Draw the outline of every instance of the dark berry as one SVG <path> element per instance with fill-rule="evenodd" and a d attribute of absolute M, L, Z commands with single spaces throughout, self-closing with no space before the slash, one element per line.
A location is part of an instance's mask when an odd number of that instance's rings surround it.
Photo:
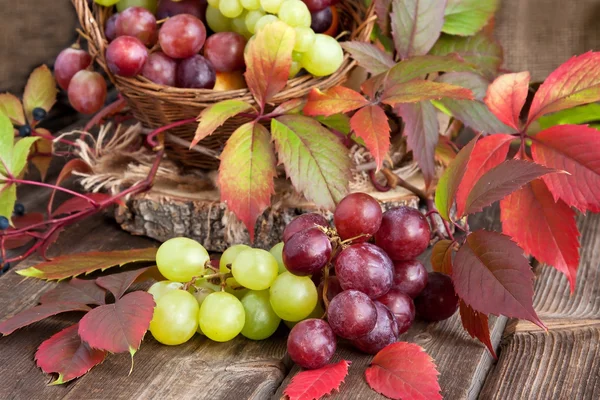
<path fill-rule="evenodd" d="M 398 330 L 400 334 L 406 332 L 412 324 L 415 318 L 415 307 L 412 298 L 395 288 L 393 288 L 383 296 L 377 299 L 377 301 L 388 307 L 395 317 L 398 325 Z"/>
<path fill-rule="evenodd" d="M 0 267 L 1 265 L 0 275 L 2 275 L 8 272 L 10 268 L 10 263 L 3 263 L 3 261 L 4 260 L 0 259 Z"/>
<path fill-rule="evenodd" d="M 334 297 L 327 310 L 327 319 L 334 333 L 342 338 L 351 339 L 355 339 L 363 336 L 369 333 L 374 328 L 377 321 L 377 310 L 373 301 L 364 293 L 354 290 L 349 290 L 341 293 Z"/>
<path fill-rule="evenodd" d="M 5 230 L 9 228 L 10 226 L 9 220 L 5 217 L 4 216 L 0 216 L 0 230 Z"/>
<path fill-rule="evenodd" d="M 431 233 L 429 225 L 425 217 L 416 209 L 409 207 L 403 206 L 388 210 L 383 215 L 381 226 L 375 236 L 376 244 L 384 250 L 392 260 L 398 261 L 414 259 L 423 252 L 428 247 Z"/>
<path fill-rule="evenodd" d="M 414 259 L 413 260 L 403 261 L 398 261 L 394 262 L 394 288 L 398 289 L 412 298 L 418 296 L 425 287 L 427 283 L 428 272 L 422 263 L 418 260 Z"/>
<path fill-rule="evenodd" d="M 19 136 L 22 137 L 26 137 L 30 136 L 32 131 L 30 126 L 28 125 L 23 125 L 19 127 Z"/>
<path fill-rule="evenodd" d="M 32 112 L 33 118 L 35 121 L 41 121 L 46 118 L 47 114 L 46 110 L 40 107 L 35 107 Z"/>
<path fill-rule="evenodd" d="M 20 216 L 24 215 L 25 211 L 25 206 L 21 203 L 16 203 L 14 207 L 13 213 L 18 216 Z"/>
<path fill-rule="evenodd" d="M 398 340 L 399 333 L 396 320 L 392 312 L 384 305 L 377 301 L 374 302 L 377 310 L 377 321 L 373 330 L 366 335 L 352 341 L 352 344 L 361 351 L 368 354 L 375 354 L 388 345 L 394 343 Z"/>
<path fill-rule="evenodd" d="M 382 219 L 382 212 L 381 207 L 378 201 L 369 195 L 364 193 L 352 193 L 345 197 L 338 205 L 334 214 L 334 224 L 338 233 L 342 240 L 352 239 L 353 243 L 365 242 L 377 232 L 380 227 Z"/>
<path fill-rule="evenodd" d="M 459 299 L 455 292 L 453 284 L 451 279 L 448 275 L 436 272 L 433 272 L 428 275 L 427 285 L 421 293 L 414 301 L 417 314 L 421 319 L 428 321 L 440 321 L 451 317 L 456 311 L 458 307 Z"/>

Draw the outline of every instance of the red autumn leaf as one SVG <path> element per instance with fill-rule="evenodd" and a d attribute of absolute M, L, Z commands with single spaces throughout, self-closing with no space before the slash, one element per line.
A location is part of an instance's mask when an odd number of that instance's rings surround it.
<path fill-rule="evenodd" d="M 402 117 L 405 127 L 404 132 L 407 138 L 408 145 L 422 172 L 427 186 L 436 178 L 435 151 L 439 138 L 439 125 L 437 117 L 437 112 L 434 106 L 428 101 L 422 102 L 407 104 L 398 104 L 394 109 L 397 114 Z"/>
<path fill-rule="evenodd" d="M 576 212 L 559 199 L 557 203 L 543 181 L 537 180 L 525 186 L 500 202 L 502 226 L 504 233 L 514 239 L 525 251 L 541 262 L 553 266 L 568 277 L 572 294 L 575 288 L 576 275 L 579 264 L 579 232 L 575 220 Z"/>
<path fill-rule="evenodd" d="M 154 262 L 157 250 L 156 248 L 148 248 L 144 249 L 136 249 L 106 252 L 94 252 L 65 255 L 56 257 L 50 261 L 43 262 L 33 267 L 17 271 L 17 273 L 23 276 L 49 280 L 60 280 L 77 276 L 83 274 L 88 274 L 99 270 L 103 271 L 109 268 L 136 262 Z"/>
<path fill-rule="evenodd" d="M 69 282 L 61 282 L 58 286 L 44 294 L 40 299 L 40 303 L 45 304 L 61 302 L 72 302 L 81 304 L 96 305 L 105 305 L 105 300 L 106 292 L 92 280 L 85 280 L 76 278 L 72 278 Z"/>
<path fill-rule="evenodd" d="M 402 59 L 407 59 L 414 56 L 424 55 L 428 53 L 440 36 L 441 30 L 444 23 L 444 14 L 445 4 L 440 4 L 438 0 L 392 0 L 392 12 L 390 17 L 392 33 L 396 50 Z"/>
<path fill-rule="evenodd" d="M 463 326 L 472 338 L 476 338 L 482 342 L 488 349 L 494 358 L 494 359 L 498 359 L 491 341 L 488 320 L 488 316 L 482 313 L 477 312 L 467 305 L 464 301 L 460 300 L 459 305 L 459 312 Z"/>
<path fill-rule="evenodd" d="M 300 98 L 297 98 L 289 100 L 281 104 L 275 108 L 272 112 L 273 115 L 292 114 L 297 114 L 301 113 L 306 103 L 306 99 L 304 97 Z"/>
<path fill-rule="evenodd" d="M 0 332 L 4 335 L 8 335 L 21 328 L 44 319 L 61 313 L 75 311 L 90 311 L 89 307 L 81 303 L 65 302 L 58 303 L 42 304 L 25 310 L 5 320 L 0 323 Z"/>
<path fill-rule="evenodd" d="M 78 324 L 76 324 L 64 329 L 42 343 L 36 352 L 35 359 L 38 367 L 48 374 L 55 373 L 59 374 L 58 379 L 51 383 L 53 385 L 62 384 L 68 382 L 85 374 L 93 367 L 103 362 L 107 353 L 101 350 L 92 349 L 86 344 L 82 342 L 78 334 Z"/>
<path fill-rule="evenodd" d="M 114 295 L 115 299 L 120 299 L 123 295 L 138 278 L 141 275 L 149 269 L 147 268 L 142 268 L 140 269 L 112 274 L 97 278 L 96 281 L 97 285 L 109 291 Z"/>
<path fill-rule="evenodd" d="M 37 249 L 37 254 L 39 255 L 46 260 L 48 260 L 47 253 L 48 250 L 51 245 L 57 240 L 60 235 L 65 229 L 66 228 L 62 227 L 55 230 L 54 231 L 48 238 L 44 240 L 43 244 Z M 19 271 L 16 272 L 19 273 Z"/>
<path fill-rule="evenodd" d="M 310 116 L 322 115 L 323 116 L 328 116 L 339 113 L 344 113 L 355 110 L 361 107 L 368 105 L 369 101 L 364 98 L 361 94 L 351 89 L 341 86 L 335 86 L 322 92 L 319 88 L 313 88 L 308 95 L 308 100 L 303 110 L 303 114 Z"/>
<path fill-rule="evenodd" d="M 195 135 L 190 145 L 190 148 L 194 146 L 203 139 L 212 134 L 215 130 L 221 126 L 229 119 L 242 112 L 253 109 L 252 105 L 244 101 L 235 99 L 230 99 L 213 104 L 204 109 L 201 113 L 198 119 L 199 123 L 196 130 Z"/>
<path fill-rule="evenodd" d="M 294 30 L 282 22 L 275 22 L 267 25 L 257 33 L 249 44 L 245 56 L 246 68 L 245 77 L 248 87 L 256 99 L 261 108 L 286 86 L 292 62 L 292 50 L 294 46 L 295 38 Z"/>
<path fill-rule="evenodd" d="M 373 359 L 371 365 L 365 372 L 367 382 L 372 389 L 392 399 L 411 400 L 429 400 L 442 399 L 438 378 L 438 372 L 432 358 L 419 346 L 413 343 L 397 342 L 387 346 L 378 353 Z"/>
<path fill-rule="evenodd" d="M 386 104 L 393 106 L 402 103 L 413 103 L 426 100 L 432 100 L 444 98 L 465 99 L 469 100 L 473 99 L 473 93 L 468 89 L 458 86 L 444 83 L 415 79 L 410 81 L 390 85 L 383 91 L 381 101 Z"/>
<path fill-rule="evenodd" d="M 96 308 L 87 313 L 80 321 L 78 332 L 81 339 L 93 348 L 114 353 L 123 353 L 128 352 L 133 356 L 138 349 L 152 319 L 155 303 L 151 294 L 143 291 L 137 291 L 128 294 L 119 299 L 113 304 L 104 305 Z"/>
<path fill-rule="evenodd" d="M 433 246 L 432 250 L 431 259 L 431 263 L 433 270 L 437 272 L 441 272 L 448 275 L 452 275 L 452 256 L 454 241 L 444 239 L 439 241 Z"/>
<path fill-rule="evenodd" d="M 529 72 L 521 72 L 502 75 L 497 78 L 489 85 L 486 97 L 484 98 L 484 102 L 496 117 L 505 124 L 519 131 L 521 123 L 519 119 L 520 113 L 526 101 L 529 88 L 530 75 Z"/>
<path fill-rule="evenodd" d="M 468 163 L 467 168 L 461 181 L 456 195 L 457 211 L 457 216 L 461 217 L 464 213 L 467 197 L 478 180 L 487 172 L 501 163 L 506 160 L 511 142 L 515 137 L 503 134 L 498 134 L 482 138 L 475 146 L 475 148 Z"/>
<path fill-rule="evenodd" d="M 60 205 L 52 214 L 54 216 L 70 214 L 76 213 L 85 210 L 94 208 L 93 204 L 85 199 L 80 197 L 72 197 Z M 111 198 L 111 196 L 107 194 L 101 193 L 92 193 L 85 196 L 94 201 L 99 203 Z"/>
<path fill-rule="evenodd" d="M 91 167 L 81 159 L 75 158 L 66 163 L 63 167 L 56 181 L 55 185 L 58 186 L 65 180 L 69 178 L 74 172 L 87 173 L 91 173 L 92 171 Z M 52 206 L 56 190 L 53 190 L 49 200 L 49 206 Z"/>
<path fill-rule="evenodd" d="M 554 174 L 546 176 L 543 179 L 554 196 L 555 201 L 561 199 L 568 205 L 583 211 L 600 212 L 600 137 L 598 130 L 586 126 L 572 125 L 559 125 L 547 129 L 536 135 L 532 147 L 532 155 L 535 162 L 560 170 L 566 171 L 570 174 Z"/>
<path fill-rule="evenodd" d="M 353 116 L 350 121 L 351 128 L 358 137 L 364 140 L 365 145 L 375 160 L 378 170 L 382 167 L 384 159 L 388 154 L 390 145 L 390 128 L 387 117 L 383 109 L 379 106 L 375 105 L 371 105 L 358 110 Z"/>
<path fill-rule="evenodd" d="M 382 50 L 373 44 L 364 42 L 354 41 L 340 42 L 341 45 L 351 56 L 362 67 L 371 74 L 376 75 L 385 72 L 396 64 L 390 54 Z"/>
<path fill-rule="evenodd" d="M 600 100 L 600 75 L 598 67 L 600 63 L 600 52 L 588 52 L 579 56 L 575 56 L 560 66 L 548 76 L 543 84 L 538 88 L 531 105 L 528 117 L 529 124 L 543 115 L 565 109 Z"/>
<path fill-rule="evenodd" d="M 476 311 L 486 314 L 503 315 L 514 318 L 529 320 L 542 328 L 546 329 L 533 308 L 533 282 L 534 276 L 528 261 L 523 254 L 523 250 L 507 236 L 494 232 L 480 230 L 468 235 L 466 242 L 459 250 L 454 260 L 452 278 L 458 296 Z"/>
<path fill-rule="evenodd" d="M 39 213 L 28 213 L 22 216 L 13 216 L 12 219 L 14 226 L 6 230 L 6 233 L 10 233 L 12 231 L 21 229 L 43 222 L 44 218 L 43 214 Z M 33 237 L 24 234 L 7 238 L 4 243 L 5 250 L 9 250 L 23 246 L 31 241 Z"/>
<path fill-rule="evenodd" d="M 250 239 L 254 240 L 254 235 L 256 220 L 270 205 L 270 199 L 274 191 L 274 184 L 273 180 L 276 174 L 275 163 L 275 157 L 268 131 L 265 127 L 255 122 L 250 122 L 239 127 L 228 140 L 221 157 L 218 180 L 222 201 L 227 203 L 227 207 L 243 222 L 250 234 Z"/>
<path fill-rule="evenodd" d="M 291 400 L 308 400 L 319 399 L 326 395 L 331 394 L 334 390 L 338 390 L 348 373 L 348 369 L 351 362 L 343 360 L 335 364 L 330 364 L 318 369 L 302 371 L 292 378 L 290 383 L 283 392 Z"/>
<path fill-rule="evenodd" d="M 497 201 L 502 199 L 520 188 L 524 185 L 540 177 L 558 171 L 525 160 L 516 159 L 505 161 L 487 172 L 477 181 L 467 198 L 465 209 L 465 214 L 471 214 L 482 211 L 486 207 Z"/>

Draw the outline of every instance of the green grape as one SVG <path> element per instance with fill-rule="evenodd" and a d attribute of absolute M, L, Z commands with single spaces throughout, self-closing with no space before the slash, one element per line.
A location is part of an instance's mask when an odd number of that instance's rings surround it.
<path fill-rule="evenodd" d="M 130 7 L 134 7 L 134 6 L 146 8 L 147 9 L 154 14 L 156 13 L 158 0 L 121 0 L 116 4 L 117 12 L 121 12 Z"/>
<path fill-rule="evenodd" d="M 276 259 L 267 251 L 260 249 L 249 249 L 241 252 L 232 264 L 232 272 L 233 276 L 240 285 L 253 290 L 261 290 L 268 289 L 276 278 L 278 274 L 278 264 Z"/>
<path fill-rule="evenodd" d="M 195 297 L 198 302 L 199 306 L 200 306 L 206 297 L 210 294 L 221 290 L 220 285 L 214 284 L 205 279 L 199 279 L 194 282 L 194 284 L 187 290 Z"/>
<path fill-rule="evenodd" d="M 187 342 L 196 332 L 198 324 L 198 318 L 199 306 L 197 301 L 191 293 L 181 290 L 173 290 L 161 296 L 156 303 L 152 320 L 149 329 L 156 340 L 163 344 L 170 345 L 178 345 Z"/>
<path fill-rule="evenodd" d="M 262 17 L 256 22 L 254 30 L 256 34 L 257 33 L 264 27 L 269 24 L 273 22 L 278 21 L 278 18 L 273 15 L 267 14 Z"/>
<path fill-rule="evenodd" d="M 163 295 L 173 290 L 179 290 L 183 288 L 183 284 L 179 282 L 174 282 L 166 280 L 167 281 L 160 281 L 155 283 L 148 289 L 148 293 L 150 293 L 154 298 L 155 302 L 159 300 Z"/>
<path fill-rule="evenodd" d="M 250 11 L 246 14 L 245 21 L 246 26 L 249 32 L 253 34 L 255 33 L 255 26 L 258 20 L 266 14 L 261 10 L 252 10 L 254 11 Z"/>
<path fill-rule="evenodd" d="M 299 0 L 285 0 L 281 5 L 278 11 L 279 19 L 287 24 L 292 27 L 304 27 L 309 28 L 311 25 L 311 14 L 308 8 L 305 3 Z"/>
<path fill-rule="evenodd" d="M 284 0 L 260 0 L 260 4 L 263 10 L 269 13 L 273 14 L 277 14 L 280 8 L 280 7 Z"/>
<path fill-rule="evenodd" d="M 198 316 L 199 323 L 203 333 L 209 338 L 215 341 L 222 342 L 228 341 L 236 337 L 243 329 L 245 322 L 245 311 L 241 302 L 234 296 L 225 292 L 215 292 L 206 297 L 200 308 Z"/>
<path fill-rule="evenodd" d="M 121 0 L 95 0 L 95 3 L 99 4 L 99 5 L 107 7 L 112 6 L 118 3 Z"/>
<path fill-rule="evenodd" d="M 208 5 L 206 12 L 206 20 L 208 25 L 213 32 L 225 32 L 230 31 L 231 27 L 231 20 L 223 15 L 218 8 L 214 8 Z"/>
<path fill-rule="evenodd" d="M 287 271 L 279 275 L 270 288 L 270 301 L 274 311 L 282 319 L 288 321 L 298 321 L 307 317 L 314 309 L 317 304 L 318 296 L 316 286 L 309 277 L 304 277 L 296 276 Z"/>
<path fill-rule="evenodd" d="M 246 337 L 253 340 L 264 340 L 271 336 L 277 329 L 281 320 L 275 313 L 270 304 L 268 289 L 262 291 L 250 291 L 240 300 L 245 310 L 245 323 L 243 328 L 241 334 Z"/>
<path fill-rule="evenodd" d="M 235 18 L 242 14 L 244 9 L 239 1 L 240 0 L 220 0 L 219 5 L 219 9 L 222 14 L 226 17 L 231 18 Z"/>
<path fill-rule="evenodd" d="M 301 62 L 303 67 L 310 73 L 315 76 L 326 76 L 332 74 L 341 66 L 344 56 L 343 51 L 337 40 L 330 36 L 322 34 L 316 34 L 314 44 L 308 51 L 304 52 Z"/>
<path fill-rule="evenodd" d="M 256 10 L 260 9 L 260 0 L 240 0 L 241 3 L 243 7 L 247 10 Z"/>
<path fill-rule="evenodd" d="M 288 78 L 291 79 L 295 77 L 300 71 L 302 68 L 301 59 L 303 54 L 298 52 L 294 51 L 292 53 L 292 62 Z"/>
<path fill-rule="evenodd" d="M 308 51 L 313 45 L 315 41 L 316 36 L 314 32 L 311 28 L 301 27 L 295 27 L 296 36 L 294 48 L 294 51 L 301 53 Z"/>
<path fill-rule="evenodd" d="M 159 248 L 156 255 L 156 262 L 159 270 L 162 275 L 169 280 L 177 282 L 189 282 L 195 277 L 203 276 L 205 269 L 205 264 L 210 260 L 209 255 L 205 248 L 199 243 L 191 239 L 180 237 L 167 240 Z"/>
<path fill-rule="evenodd" d="M 208 0 L 207 2 L 211 7 L 219 9 L 220 0 Z"/>
<path fill-rule="evenodd" d="M 251 247 L 243 244 L 236 244 L 226 249 L 222 254 L 219 263 L 219 268 L 221 273 L 225 273 L 230 272 L 230 266 L 241 252 L 245 250 L 251 249 Z"/>
<path fill-rule="evenodd" d="M 281 243 L 278 243 L 270 249 L 270 252 L 277 261 L 278 265 L 278 270 L 279 274 L 280 274 L 287 271 L 283 262 L 282 255 L 284 243 L 280 242 Z"/>
<path fill-rule="evenodd" d="M 243 12 L 241 15 L 233 19 L 231 25 L 232 23 L 232 31 L 237 33 L 243 36 L 247 39 L 249 39 L 252 35 L 252 33 L 248 30 L 245 22 L 246 12 Z"/>
<path fill-rule="evenodd" d="M 315 319 L 320 319 L 325 315 L 325 311 L 323 307 L 321 302 L 318 302 L 314 309 L 313 310 L 307 317 L 302 319 L 303 320 L 314 318 Z M 284 321 L 284 324 L 290 329 L 291 329 L 297 324 L 302 321 Z"/>

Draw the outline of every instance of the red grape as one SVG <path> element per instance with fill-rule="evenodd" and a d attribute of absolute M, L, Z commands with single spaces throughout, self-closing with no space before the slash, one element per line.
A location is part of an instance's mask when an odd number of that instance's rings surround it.
<path fill-rule="evenodd" d="M 54 75 L 58 84 L 63 90 L 67 90 L 70 82 L 74 75 L 80 71 L 86 69 L 92 62 L 91 56 L 84 50 L 72 48 L 68 48 L 61 51 L 56 59 L 54 67 Z"/>
<path fill-rule="evenodd" d="M 302 0 L 306 5 L 311 12 L 319 11 L 325 8 L 333 5 L 338 3 L 340 1 L 338 0 Z"/>
<path fill-rule="evenodd" d="M 286 242 L 283 248 L 283 261 L 285 266 L 288 271 L 295 275 L 302 276 L 308 276 L 322 269 L 328 262 L 330 258 L 332 249 L 331 243 L 327 235 L 319 229 L 315 228 L 306 229 L 297 233 Z"/>
<path fill-rule="evenodd" d="M 457 311 L 459 299 L 455 292 L 453 284 L 451 279 L 448 275 L 436 272 L 431 272 L 428 277 L 427 285 L 418 297 L 414 301 L 417 314 L 420 318 L 429 321 L 440 321 L 451 317 Z"/>
<path fill-rule="evenodd" d="M 386 346 L 395 342 L 398 340 L 399 333 L 397 323 L 392 312 L 385 306 L 376 300 L 374 303 L 377 310 L 377 321 L 375 327 L 366 335 L 352 341 L 352 344 L 361 351 L 370 354 L 376 354 Z"/>
<path fill-rule="evenodd" d="M 240 34 L 233 32 L 221 32 L 211 35 L 206 41 L 204 51 L 205 56 L 213 65 L 218 72 L 230 72 L 244 69 L 245 65 L 244 56 L 244 51 L 246 44 L 246 39 Z"/>
<path fill-rule="evenodd" d="M 341 293 L 334 297 L 327 310 L 327 319 L 333 332 L 340 337 L 348 339 L 355 339 L 363 336 L 367 334 L 374 328 L 377 321 L 377 310 L 373 301 L 364 293 L 354 290 L 349 290 Z"/>
<path fill-rule="evenodd" d="M 116 28 L 116 23 L 120 14 L 116 13 L 109 17 L 105 24 L 104 31 L 105 36 L 109 43 L 117 37 Z"/>
<path fill-rule="evenodd" d="M 121 13 L 116 22 L 116 33 L 117 37 L 122 36 L 130 36 L 138 38 L 145 46 L 153 46 L 157 41 L 157 24 L 155 16 L 151 12 L 144 8 L 140 7 L 130 7 Z"/>
<path fill-rule="evenodd" d="M 102 75 L 96 72 L 85 70 L 81 70 L 74 75 L 69 85 L 68 92 L 68 97 L 71 105 L 79 112 L 85 114 L 93 114 L 99 111 L 103 106 L 106 99 L 107 89 L 106 83 Z"/>
<path fill-rule="evenodd" d="M 205 22 L 205 15 L 208 4 L 206 0 L 182 0 L 178 1 L 170 0 L 161 0 L 158 6 L 156 16 L 160 20 L 182 14 L 187 14 L 192 15 Z"/>
<path fill-rule="evenodd" d="M 159 39 L 160 45 L 164 53 L 170 57 L 178 59 L 191 57 L 199 52 L 204 44 L 206 37 L 206 30 L 204 25 L 200 19 L 188 14 L 180 14 L 168 19 L 161 28 L 159 34 Z"/>
<path fill-rule="evenodd" d="M 285 228 L 283 234 L 283 241 L 286 242 L 295 234 L 305 229 L 314 227 L 316 225 L 324 227 L 329 227 L 329 223 L 322 215 L 315 213 L 308 213 L 299 216 L 292 220 Z"/>
<path fill-rule="evenodd" d="M 429 244 L 430 238 L 430 227 L 425 217 L 416 209 L 409 207 L 403 206 L 388 210 L 383 215 L 381 226 L 375 236 L 376 244 L 380 247 L 388 254 L 390 258 L 396 261 L 408 260 L 413 259 L 425 251 Z"/>
<path fill-rule="evenodd" d="M 377 232 L 381 224 L 382 218 L 382 212 L 381 207 L 377 200 L 365 193 L 353 193 L 346 196 L 337 206 L 334 215 L 334 224 L 341 239 L 346 240 L 354 238 L 353 243 L 357 243 L 366 241 Z"/>
<path fill-rule="evenodd" d="M 175 86 L 176 82 L 176 78 L 177 62 L 161 52 L 156 52 L 149 55 L 148 59 L 145 64 L 141 73 L 145 77 L 155 83 L 168 86 Z"/>
<path fill-rule="evenodd" d="M 336 349 L 336 341 L 335 336 L 329 325 L 325 321 L 318 319 L 307 319 L 296 324 L 292 329 L 289 334 L 287 342 L 287 350 L 292 360 L 302 368 L 311 369 L 316 369 L 325 366 L 331 359 Z"/>
<path fill-rule="evenodd" d="M 106 51 L 106 60 L 109 69 L 113 74 L 126 77 L 130 77 L 138 75 L 142 70 L 145 63 L 148 57 L 148 50 L 139 39 L 128 36 L 120 36 L 110 43 Z"/>
<path fill-rule="evenodd" d="M 311 13 L 311 27 L 315 33 L 323 33 L 327 31 L 331 26 L 333 22 L 333 15 L 332 10 L 329 6 L 321 10 Z"/>
<path fill-rule="evenodd" d="M 368 295 L 370 298 L 375 299 L 383 295 L 389 291 L 393 284 L 393 264 L 385 252 L 375 245 L 368 243 L 352 244 L 342 251 L 335 260 L 335 270 L 341 286 L 345 290 L 358 290 Z"/>
<path fill-rule="evenodd" d="M 406 332 L 412 324 L 415 318 L 415 307 L 412 298 L 393 287 L 390 291 L 383 296 L 377 299 L 377 301 L 388 307 L 395 317 L 398 327 L 399 334 Z"/>
<path fill-rule="evenodd" d="M 216 74 L 214 68 L 210 62 L 200 55 L 196 55 L 180 62 L 177 69 L 176 80 L 176 86 L 182 88 L 198 88 L 211 89 L 215 86 Z"/>
<path fill-rule="evenodd" d="M 425 267 L 419 260 L 413 259 L 414 260 L 402 261 L 398 261 L 394 262 L 394 288 L 398 289 L 412 298 L 418 296 L 425 287 L 427 283 L 427 279 L 428 275 Z"/>

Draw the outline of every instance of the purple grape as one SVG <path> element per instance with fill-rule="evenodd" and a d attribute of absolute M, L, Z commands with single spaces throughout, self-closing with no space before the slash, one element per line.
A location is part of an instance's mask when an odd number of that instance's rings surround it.
<path fill-rule="evenodd" d="M 334 214 L 334 223 L 337 231 L 342 240 L 346 240 L 354 238 L 353 243 L 365 242 L 377 232 L 381 224 L 382 218 L 382 212 L 381 207 L 378 201 L 369 195 L 364 193 L 352 193 L 345 197 L 338 205 Z"/>
<path fill-rule="evenodd" d="M 137 75 L 141 72 L 148 57 L 148 50 L 139 39 L 129 36 L 120 36 L 110 43 L 106 51 L 106 60 L 108 68 L 113 74 L 126 77 L 132 77 Z"/>
<path fill-rule="evenodd" d="M 211 63 L 202 56 L 200 55 L 195 55 L 191 57 L 183 60 L 179 64 L 177 70 L 176 81 L 177 87 L 184 88 L 198 88 L 211 89 L 214 87 L 216 80 L 216 73 Z"/>
<path fill-rule="evenodd" d="M 389 291 L 393 284 L 393 263 L 383 250 L 373 244 L 367 243 L 362 243 L 349 246 L 340 253 L 335 262 L 335 270 L 341 286 L 345 290 L 358 290 L 366 294 L 373 299 L 380 297 Z"/>
<path fill-rule="evenodd" d="M 336 341 L 335 336 L 331 328 L 325 321 L 318 319 L 307 319 L 296 324 L 292 329 L 289 334 L 287 342 L 287 350 L 292 360 L 301 367 L 307 369 L 316 369 L 325 366 L 331 359 L 336 349 Z"/>
<path fill-rule="evenodd" d="M 327 31 L 331 26 L 333 22 L 333 15 L 332 11 L 330 7 L 327 7 L 321 10 L 311 13 L 311 29 L 316 33 L 323 33 Z"/>
<path fill-rule="evenodd" d="M 118 18 L 120 14 L 116 13 L 110 16 L 105 24 L 104 32 L 105 36 L 108 41 L 109 42 L 113 41 L 117 36 L 116 29 L 116 23 Z"/>
<path fill-rule="evenodd" d="M 340 337 L 348 339 L 355 339 L 363 336 L 367 334 L 374 328 L 377 321 L 377 310 L 373 301 L 364 293 L 354 290 L 349 290 L 341 293 L 334 297 L 330 303 L 327 312 L 327 318 L 333 332 Z"/>
<path fill-rule="evenodd" d="M 413 259 L 414 260 L 402 261 L 394 261 L 394 287 L 405 293 L 412 298 L 418 296 L 425 287 L 427 283 L 427 279 L 428 275 L 425 267 L 419 260 Z"/>
<path fill-rule="evenodd" d="M 361 351 L 368 354 L 375 354 L 388 345 L 394 343 L 398 340 L 399 333 L 397 323 L 391 311 L 385 306 L 376 300 L 374 303 L 377 310 L 377 321 L 373 330 L 366 335 L 352 341 L 352 344 Z"/>
<path fill-rule="evenodd" d="M 208 4 L 206 0 L 182 0 L 178 1 L 170 0 L 160 0 L 156 13 L 157 19 L 161 20 L 181 14 L 190 14 L 201 20 L 205 24 L 205 15 Z"/>
<path fill-rule="evenodd" d="M 284 264 L 287 270 L 293 274 L 300 276 L 306 276 L 311 275 L 320 270 L 327 264 L 330 258 L 332 250 L 331 243 L 327 235 L 317 228 L 310 228 L 297 233 L 294 235 L 284 244 L 282 256 Z"/>
<path fill-rule="evenodd" d="M 412 324 L 415 318 L 415 307 L 412 298 L 395 288 L 393 288 L 383 296 L 377 299 L 377 301 L 388 307 L 395 317 L 398 325 L 398 330 L 400 334 L 406 332 Z"/>
<path fill-rule="evenodd" d="M 415 258 L 422 253 L 428 247 L 430 239 L 430 228 L 428 223 L 424 216 L 416 209 L 404 206 L 388 210 L 383 215 L 381 226 L 375 236 L 376 244 L 380 247 L 395 261 L 409 260 Z"/>
<path fill-rule="evenodd" d="M 145 64 L 141 73 L 144 77 L 157 84 L 169 86 L 175 86 L 176 78 L 177 62 L 163 53 L 159 51 L 149 55 L 148 59 Z"/>
<path fill-rule="evenodd" d="M 316 225 L 324 227 L 329 227 L 329 223 L 322 215 L 315 213 L 307 213 L 299 216 L 292 220 L 285 228 L 283 234 L 283 243 L 287 242 L 293 235 L 308 228 L 312 228 Z"/>
<path fill-rule="evenodd" d="M 421 319 L 428 321 L 441 321 L 449 318 L 455 313 L 458 308 L 459 299 L 455 292 L 451 277 L 445 274 L 436 272 L 431 272 L 428 276 L 427 285 L 421 293 L 414 301 L 417 314 Z"/>

